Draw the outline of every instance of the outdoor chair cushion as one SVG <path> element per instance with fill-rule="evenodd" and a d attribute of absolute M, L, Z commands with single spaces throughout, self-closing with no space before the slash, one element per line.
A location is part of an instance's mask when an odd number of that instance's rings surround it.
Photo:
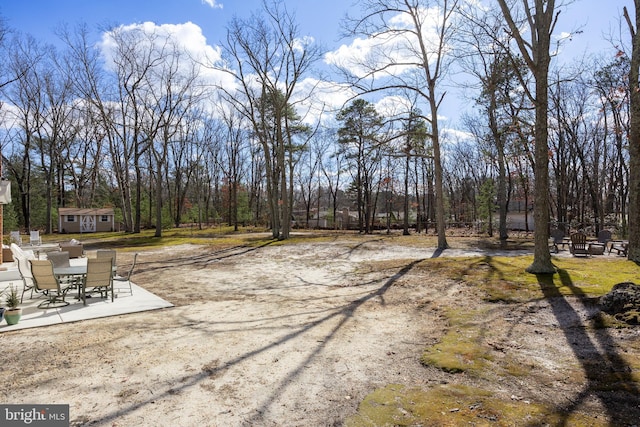
<path fill-rule="evenodd" d="M 69 252 L 69 258 L 78 258 L 83 256 L 84 254 L 83 246 L 80 242 L 80 244 L 65 243 L 61 243 L 59 244 L 60 248 L 60 251 L 64 251 Z"/>

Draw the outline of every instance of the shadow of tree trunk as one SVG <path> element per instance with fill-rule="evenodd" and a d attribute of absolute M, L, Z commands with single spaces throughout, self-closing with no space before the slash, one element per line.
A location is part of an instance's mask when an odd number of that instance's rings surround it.
<path fill-rule="evenodd" d="M 632 375 L 632 368 L 616 350 L 617 345 L 610 333 L 609 329 L 601 327 L 603 322 L 602 313 L 598 311 L 592 318 L 584 321 L 555 284 L 551 274 L 538 274 L 537 279 L 541 289 L 552 309 L 555 317 L 566 338 L 569 347 L 581 365 L 586 377 L 586 382 L 581 392 L 575 396 L 568 397 L 572 404 L 557 409 L 567 418 L 573 412 L 589 397 L 595 397 L 600 401 L 612 426 L 623 426 L 637 423 L 640 418 L 640 403 L 639 390 Z M 593 303 L 579 287 L 575 286 L 566 270 L 557 269 L 562 285 L 568 288 L 581 304 L 585 306 Z"/>

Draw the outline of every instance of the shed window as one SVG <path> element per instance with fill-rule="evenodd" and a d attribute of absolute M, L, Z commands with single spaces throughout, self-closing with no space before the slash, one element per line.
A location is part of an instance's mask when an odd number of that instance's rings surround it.
<path fill-rule="evenodd" d="M 66 220 L 68 222 L 75 222 L 75 216 L 73 215 L 67 215 Z"/>
<path fill-rule="evenodd" d="M 109 221 L 108 216 L 109 215 L 101 215 L 100 220 L 100 222 L 107 222 Z"/>

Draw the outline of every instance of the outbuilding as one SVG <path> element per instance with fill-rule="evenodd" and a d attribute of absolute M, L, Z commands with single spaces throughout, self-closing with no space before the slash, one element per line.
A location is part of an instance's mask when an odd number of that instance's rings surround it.
<path fill-rule="evenodd" d="M 59 223 L 58 226 L 59 233 L 82 233 L 103 232 L 114 231 L 114 208 L 58 208 Z"/>

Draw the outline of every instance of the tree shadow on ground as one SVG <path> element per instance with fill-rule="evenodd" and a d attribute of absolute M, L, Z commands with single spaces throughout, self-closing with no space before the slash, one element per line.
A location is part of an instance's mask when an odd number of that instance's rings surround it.
<path fill-rule="evenodd" d="M 583 320 L 554 282 L 552 274 L 538 274 L 537 278 L 540 288 L 549 304 L 559 325 L 565 336 L 569 347 L 581 365 L 586 378 L 586 382 L 581 392 L 574 396 L 567 396 L 570 404 L 556 408 L 566 422 L 570 414 L 577 410 L 588 399 L 594 397 L 598 399 L 605 410 L 611 426 L 622 426 L 636 423 L 640 416 L 640 393 L 632 375 L 632 368 L 617 351 L 618 346 L 609 329 L 603 327 L 603 314 L 599 311 L 590 319 Z M 584 307 L 595 303 L 579 287 L 574 284 L 568 272 L 562 269 L 557 269 L 562 286 L 567 287 Z"/>
<path fill-rule="evenodd" d="M 96 419 L 91 419 L 91 423 L 100 425 L 114 422 L 124 414 L 128 413 L 189 388 L 198 385 L 212 376 L 219 374 L 238 364 L 246 361 L 281 345 L 300 336 L 329 321 L 338 319 L 337 323 L 326 335 L 301 363 L 291 369 L 288 375 L 273 384 L 272 392 L 264 398 L 262 403 L 252 411 L 254 415 L 243 421 L 247 425 L 261 425 L 262 417 L 286 389 L 322 351 L 336 335 L 353 317 L 356 311 L 364 304 L 372 299 L 383 298 L 385 293 L 400 279 L 407 274 L 418 264 L 425 260 L 421 259 L 407 264 L 383 282 L 381 286 L 362 296 L 339 307 L 313 322 L 305 323 L 276 341 L 264 346 L 238 356 L 219 366 L 210 367 L 197 374 L 185 378 L 181 385 L 170 389 L 159 395 L 153 395 L 151 398 L 130 404 L 128 407 L 114 411 Z"/>
<path fill-rule="evenodd" d="M 259 245 L 253 246 L 240 245 L 221 249 L 209 252 L 193 254 L 188 254 L 174 257 L 160 261 L 153 261 L 147 262 L 143 259 L 138 262 L 136 271 L 138 274 L 149 271 L 158 272 L 162 270 L 168 270 L 178 266 L 182 267 L 186 266 L 190 266 L 196 269 L 202 269 L 207 267 L 208 265 L 225 259 L 239 257 L 258 250 L 270 245 L 276 241 L 269 241 Z"/>

